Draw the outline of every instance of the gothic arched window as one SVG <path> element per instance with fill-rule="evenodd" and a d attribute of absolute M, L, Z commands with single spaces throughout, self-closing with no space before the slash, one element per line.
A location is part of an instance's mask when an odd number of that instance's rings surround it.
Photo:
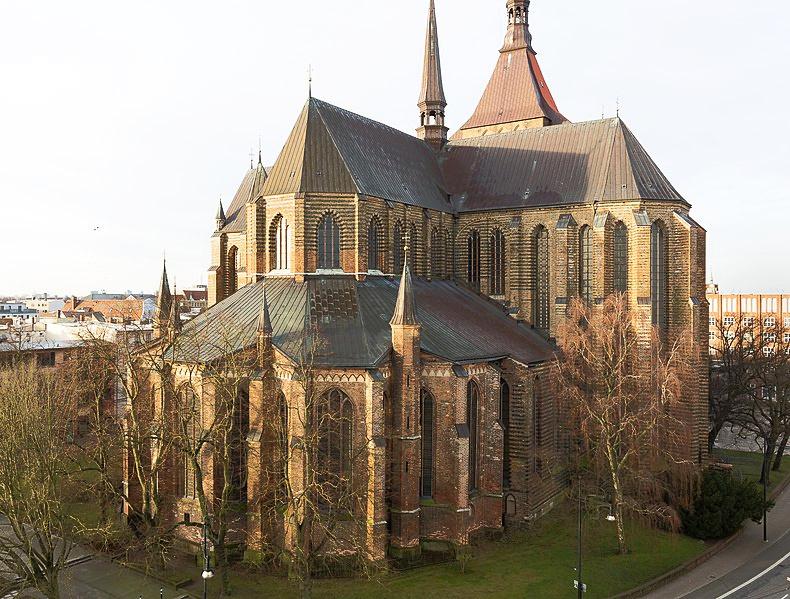
<path fill-rule="evenodd" d="M 317 419 L 318 443 L 316 478 L 319 502 L 330 503 L 342 499 L 348 499 L 352 475 L 353 406 L 347 395 L 338 389 L 332 389 L 320 397 L 316 412 Z"/>
<path fill-rule="evenodd" d="M 399 274 L 403 272 L 404 258 L 404 231 L 400 222 L 401 221 L 397 221 L 393 229 L 393 254 L 394 274 Z"/>
<path fill-rule="evenodd" d="M 381 245 L 381 234 L 382 226 L 380 220 L 376 217 L 371 219 L 368 229 L 368 271 L 374 270 L 383 271 Z"/>
<path fill-rule="evenodd" d="M 584 302 L 591 303 L 593 298 L 592 263 L 592 229 L 588 226 L 583 226 L 580 232 L 579 241 L 579 295 Z"/>
<path fill-rule="evenodd" d="M 277 486 L 280 501 L 285 501 L 287 493 L 287 482 L 289 447 L 289 423 L 288 404 L 285 395 L 281 392 L 278 397 L 278 407 L 279 417 L 277 437 L 279 447 L 276 453 L 279 462 L 275 470 L 278 477 Z"/>
<path fill-rule="evenodd" d="M 444 258 L 443 237 L 438 228 L 433 228 L 431 234 L 431 275 L 435 278 L 443 278 L 444 274 Z"/>
<path fill-rule="evenodd" d="M 478 460 L 479 438 L 479 390 L 477 385 L 474 381 L 470 381 L 467 386 L 467 423 L 469 431 L 469 463 L 468 486 L 469 490 L 473 491 L 477 489 L 478 481 Z"/>
<path fill-rule="evenodd" d="M 239 260 L 240 258 L 238 248 L 234 246 L 228 251 L 227 260 L 227 296 L 233 295 L 238 289 L 238 280 Z"/>
<path fill-rule="evenodd" d="M 450 231 L 445 230 L 443 237 L 443 253 L 445 266 L 444 269 L 444 274 L 446 278 L 454 278 L 453 247 Z"/>
<path fill-rule="evenodd" d="M 533 279 L 532 283 L 533 301 L 533 323 L 534 327 L 545 334 L 549 333 L 550 319 L 549 274 L 549 237 L 548 230 L 541 225 L 536 231 L 533 238 Z"/>
<path fill-rule="evenodd" d="M 434 482 L 435 421 L 435 404 L 433 396 L 428 391 L 422 390 L 421 395 L 420 426 L 421 424 L 421 466 L 420 493 L 422 497 L 429 498 L 433 496 Z"/>
<path fill-rule="evenodd" d="M 509 438 L 510 420 L 510 388 L 508 383 L 504 379 L 500 381 L 500 423 L 503 429 L 503 488 L 509 488 L 511 485 L 511 471 L 510 448 Z"/>
<path fill-rule="evenodd" d="M 668 286 L 669 282 L 668 273 L 668 242 L 666 228 L 662 222 L 656 220 L 651 227 L 651 282 L 652 324 L 664 332 L 668 327 L 668 305 L 669 299 Z"/>
<path fill-rule="evenodd" d="M 409 246 L 409 265 L 412 273 L 416 273 L 417 257 L 418 244 L 420 240 L 418 234 L 416 225 L 413 222 L 409 228 L 409 235 L 408 240 Z"/>
<path fill-rule="evenodd" d="M 231 470 L 232 492 L 231 496 L 234 501 L 240 501 L 246 497 L 247 451 L 247 438 L 249 431 L 249 390 L 245 388 L 237 391 L 234 409 L 234 417 L 231 453 Z"/>
<path fill-rule="evenodd" d="M 497 296 L 501 296 L 505 294 L 505 274 L 506 254 L 505 237 L 501 230 L 496 229 L 491 237 L 490 244 L 490 265 L 491 287 L 491 295 Z"/>
<path fill-rule="evenodd" d="M 330 214 L 324 215 L 319 224 L 317 236 L 318 262 L 318 269 L 325 270 L 335 270 L 340 268 L 340 229 L 334 217 Z"/>
<path fill-rule="evenodd" d="M 481 261 L 480 252 L 481 248 L 480 239 L 480 233 L 476 230 L 472 230 L 469 234 L 467 240 L 467 281 L 474 290 L 480 290 L 480 269 Z"/>
<path fill-rule="evenodd" d="M 273 221 L 270 230 L 269 244 L 270 250 L 270 270 L 280 270 L 285 271 L 289 269 L 289 264 L 290 242 L 289 238 L 290 234 L 290 228 L 287 220 L 281 215 L 277 215 Z"/>
<path fill-rule="evenodd" d="M 615 226 L 613 233 L 613 291 L 623 293 L 627 292 L 628 284 L 628 230 L 626 225 L 622 222 L 618 222 Z"/>

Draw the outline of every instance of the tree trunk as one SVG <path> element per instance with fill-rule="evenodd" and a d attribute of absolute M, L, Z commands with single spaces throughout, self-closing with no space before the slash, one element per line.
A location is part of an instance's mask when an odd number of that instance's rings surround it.
<path fill-rule="evenodd" d="M 783 457 L 789 441 L 790 437 L 786 432 L 781 441 L 774 460 L 772 471 L 778 472 L 781 468 Z"/>
<path fill-rule="evenodd" d="M 775 440 L 769 441 L 768 439 L 766 442 L 767 445 L 763 455 L 761 471 L 761 476 L 758 482 L 762 484 L 770 485 L 771 461 L 774 455 L 776 444 Z"/>

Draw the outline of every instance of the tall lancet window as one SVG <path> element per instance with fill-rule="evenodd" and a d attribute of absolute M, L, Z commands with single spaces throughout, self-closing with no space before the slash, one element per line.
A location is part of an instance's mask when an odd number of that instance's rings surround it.
<path fill-rule="evenodd" d="M 664 223 L 657 221 L 651 226 L 651 282 L 652 324 L 664 332 L 668 329 L 669 319 L 668 311 L 669 295 L 668 288 L 669 284 L 668 271 L 668 244 L 667 233 Z"/>
<path fill-rule="evenodd" d="M 399 274 L 403 271 L 404 261 L 404 245 L 405 241 L 404 236 L 404 230 L 400 222 L 398 220 L 393 229 L 393 250 L 394 254 L 393 256 L 394 274 Z"/>
<path fill-rule="evenodd" d="M 503 431 L 503 488 L 509 488 L 511 485 L 511 462 L 510 439 L 510 388 L 508 383 L 504 379 L 500 381 L 500 421 Z"/>
<path fill-rule="evenodd" d="M 628 286 L 628 230 L 626 225 L 622 222 L 618 222 L 615 227 L 613 233 L 613 291 L 623 293 L 627 292 Z"/>
<path fill-rule="evenodd" d="M 491 295 L 497 296 L 501 296 L 505 294 L 505 274 L 506 254 L 505 237 L 501 230 L 496 229 L 491 237 L 490 244 L 490 265 L 491 287 Z"/>
<path fill-rule="evenodd" d="M 421 467 L 420 492 L 422 497 L 427 498 L 433 497 L 434 489 L 434 457 L 435 435 L 435 404 L 433 396 L 428 391 L 422 390 L 421 395 L 421 409 L 420 413 L 421 435 Z"/>
<path fill-rule="evenodd" d="M 549 276 L 549 237 L 548 230 L 541 225 L 536 231 L 533 238 L 533 279 L 532 283 L 533 303 L 533 323 L 534 327 L 545 334 L 549 333 L 550 317 Z"/>
<path fill-rule="evenodd" d="M 469 234 L 467 240 L 467 281 L 474 290 L 480 290 L 480 273 L 481 259 L 480 252 L 481 248 L 480 239 L 480 233 L 476 230 L 472 230 Z"/>
<path fill-rule="evenodd" d="M 321 220 L 319 224 L 317 236 L 318 262 L 318 269 L 327 270 L 335 270 L 340 269 L 340 229 L 334 217 L 330 214 L 326 214 Z"/>
<path fill-rule="evenodd" d="M 272 222 L 269 241 L 270 245 L 270 266 L 271 270 L 287 271 L 290 266 L 289 262 L 290 244 L 290 227 L 288 221 L 282 215 L 278 215 Z"/>
<path fill-rule="evenodd" d="M 579 296 L 584 302 L 591 303 L 593 298 L 592 269 L 592 230 L 589 226 L 585 226 L 580 230 L 579 245 Z"/>
<path fill-rule="evenodd" d="M 475 491 L 478 487 L 478 464 L 479 442 L 479 389 L 477 385 L 474 381 L 470 381 L 467 386 L 467 423 L 469 431 L 469 452 L 468 475 L 468 485 L 469 491 Z"/>
<path fill-rule="evenodd" d="M 377 217 L 373 217 L 370 222 L 368 229 L 368 271 L 372 270 L 383 271 L 381 246 L 382 228 L 381 222 Z"/>
<path fill-rule="evenodd" d="M 333 389 L 320 397 L 316 412 L 318 437 L 316 479 L 320 503 L 331 504 L 339 500 L 349 500 L 348 494 L 351 488 L 353 455 L 352 450 L 353 420 L 353 407 L 348 395 L 337 389 Z"/>
<path fill-rule="evenodd" d="M 229 296 L 234 294 L 238 288 L 238 275 L 240 255 L 237 247 L 233 246 L 228 252 L 227 259 L 227 295 Z"/>
<path fill-rule="evenodd" d="M 430 251 L 431 274 L 433 278 L 444 278 L 444 245 L 443 241 L 444 237 L 438 228 L 433 228 L 431 234 L 431 253 Z"/>

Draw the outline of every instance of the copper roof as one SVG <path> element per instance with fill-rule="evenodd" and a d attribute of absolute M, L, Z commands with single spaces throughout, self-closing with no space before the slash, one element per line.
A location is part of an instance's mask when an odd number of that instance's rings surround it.
<path fill-rule="evenodd" d="M 447 104 L 443 88 L 436 16 L 434 0 L 430 0 L 430 4 L 425 46 L 425 53 L 421 92 L 418 102 L 419 106 L 426 106 L 430 104 L 438 104 L 443 106 Z"/>
<path fill-rule="evenodd" d="M 394 311 L 399 288 L 397 281 L 380 277 L 357 281 L 352 277 L 309 277 L 301 284 L 290 278 L 272 278 L 245 287 L 186 324 L 175 353 L 177 361 L 202 362 L 218 359 L 230 352 L 256 345 L 264 287 L 271 321 L 273 345 L 296 362 L 300 359 L 308 331 L 317 329 L 320 346 L 317 350 L 316 365 L 352 368 L 372 368 L 380 365 L 391 352 L 391 331 L 390 318 Z M 552 359 L 554 348 L 535 332 L 514 320 L 489 301 L 450 282 L 413 279 L 417 318 L 421 326 L 421 348 L 424 352 L 455 363 L 491 361 L 509 357 L 528 365 Z"/>
<path fill-rule="evenodd" d="M 456 210 L 461 211 L 591 203 L 595 201 L 640 200 L 684 201 L 620 118 L 573 124 L 567 123 L 551 127 L 536 128 L 452 141 L 443 156 L 443 168 Z"/>
<path fill-rule="evenodd" d="M 310 98 L 301 113 L 263 188 L 263 192 L 266 196 L 296 193 L 332 193 L 365 195 L 410 205 L 445 211 L 451 210 L 438 162 L 429 146 L 419 139 L 378 122 L 350 112 L 314 98 Z"/>
<path fill-rule="evenodd" d="M 534 119 L 543 117 L 549 120 L 550 124 L 558 124 L 568 121 L 559 111 L 539 66 L 536 54 L 531 44 L 532 39 L 529 29 L 528 17 L 522 22 L 511 22 L 508 27 L 505 42 L 490 80 L 473 115 L 461 128 L 462 130 Z"/>

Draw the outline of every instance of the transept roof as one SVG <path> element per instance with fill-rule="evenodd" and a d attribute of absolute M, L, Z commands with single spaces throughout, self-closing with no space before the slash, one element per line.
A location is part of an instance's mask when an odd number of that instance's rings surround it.
<path fill-rule="evenodd" d="M 204 362 L 221 358 L 225 353 L 255 346 L 264 288 L 273 331 L 272 344 L 297 363 L 309 342 L 308 331 L 317 330 L 315 365 L 351 368 L 371 368 L 379 366 L 388 356 L 391 349 L 390 318 L 394 311 L 399 288 L 398 281 L 381 277 L 371 277 L 361 282 L 351 277 L 309 277 L 301 284 L 290 278 L 271 278 L 243 288 L 185 325 L 175 352 L 177 361 Z M 514 320 L 491 302 L 451 282 L 413 279 L 413 287 L 417 316 L 421 329 L 421 351 L 455 363 L 491 361 L 509 357 L 527 365 L 552 359 L 553 347 L 535 332 Z"/>

